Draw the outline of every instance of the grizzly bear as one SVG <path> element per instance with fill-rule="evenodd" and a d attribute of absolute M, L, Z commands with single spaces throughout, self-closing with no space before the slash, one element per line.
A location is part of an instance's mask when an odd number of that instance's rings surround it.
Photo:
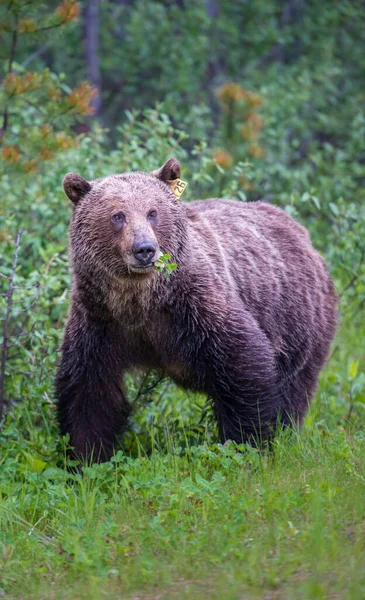
<path fill-rule="evenodd" d="M 61 433 L 68 433 L 75 455 L 84 459 L 101 461 L 110 458 L 119 435 L 127 424 L 130 408 L 123 391 L 122 374 L 133 368 L 155 369 L 170 377 L 179 385 L 205 394 L 212 399 L 222 442 L 226 441 L 262 443 L 270 439 L 278 424 L 301 423 L 316 386 L 319 373 L 327 357 L 336 326 L 336 293 L 324 261 L 312 246 L 307 231 L 280 209 L 266 203 L 213 199 L 183 203 L 175 196 L 172 183 L 180 177 L 180 164 L 173 157 L 154 173 L 134 172 L 109 176 L 89 182 L 74 173 L 64 177 L 64 190 L 73 203 L 70 238 L 73 275 L 72 304 L 65 331 L 56 383 L 58 415 Z M 155 263 L 163 253 L 170 254 L 177 267 L 169 276 L 155 268 Z"/>

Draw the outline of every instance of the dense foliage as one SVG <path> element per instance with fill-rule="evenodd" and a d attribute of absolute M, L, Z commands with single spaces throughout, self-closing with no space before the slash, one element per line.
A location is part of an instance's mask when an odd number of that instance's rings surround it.
<path fill-rule="evenodd" d="M 32 598 L 38 585 L 47 589 L 47 576 L 53 577 L 61 590 L 63 570 L 76 579 L 88 577 L 87 598 L 99 598 L 98 579 L 106 578 L 114 594 L 126 565 L 125 591 L 170 584 L 194 576 L 185 560 L 175 576 L 170 568 L 163 575 L 157 564 L 173 546 L 173 563 L 179 564 L 179 539 L 194 562 L 201 552 L 221 582 L 217 588 L 207 568 L 201 575 L 211 597 L 248 597 L 282 585 L 290 597 L 296 578 L 305 580 L 303 597 L 321 597 L 342 587 L 349 598 L 363 597 L 365 586 L 360 558 L 351 562 L 350 575 L 339 569 L 335 578 L 325 554 L 340 565 L 341 547 L 357 555 L 365 549 L 358 534 L 365 517 L 360 497 L 364 490 L 364 474 L 360 467 L 365 429 L 365 64 L 363 58 L 365 35 L 365 11 L 361 2 L 299 1 L 177 2 L 107 1 L 100 4 L 99 24 L 98 81 L 93 80 L 85 64 L 81 34 L 87 27 L 89 3 L 21 1 L 1 3 L 2 83 L 0 90 L 0 355 L 0 429 L 0 555 L 0 566 L 5 574 L 0 586 L 7 598 L 26 596 L 14 579 L 32 584 Z M 78 171 L 85 179 L 135 169 L 153 170 L 171 156 L 179 158 L 188 187 L 184 199 L 224 195 L 248 202 L 260 198 L 278 204 L 309 228 L 313 241 L 326 258 L 340 294 L 341 327 L 302 437 L 279 439 L 277 453 L 270 458 L 249 450 L 247 455 L 212 445 L 217 439 L 206 398 L 192 397 L 150 374 L 128 379 L 129 396 L 136 404 L 130 433 L 123 439 L 123 450 L 111 464 L 86 470 L 84 478 L 65 475 L 65 444 L 57 435 L 52 381 L 69 300 L 68 229 L 70 207 L 60 185 L 65 172 Z M 234 581 L 242 560 L 249 566 L 235 589 Z M 60 597 L 76 597 L 72 583 Z M 219 559 L 232 575 L 221 578 Z M 284 553 L 286 543 L 293 551 L 292 559 Z M 156 550 L 141 551 L 155 540 Z M 14 284 L 12 304 L 9 308 L 9 289 Z M 328 514 L 324 530 L 321 526 L 322 515 Z M 229 535 L 242 541 L 228 544 Z M 217 531 L 212 539 L 208 523 Z M 255 533 L 265 523 L 261 537 Z M 41 546 L 40 560 L 33 561 Z M 301 571 L 300 550 L 305 564 Z"/>

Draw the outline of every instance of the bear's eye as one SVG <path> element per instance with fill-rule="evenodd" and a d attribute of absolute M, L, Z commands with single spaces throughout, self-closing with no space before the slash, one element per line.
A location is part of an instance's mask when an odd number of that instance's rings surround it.
<path fill-rule="evenodd" d="M 148 214 L 148 218 L 152 220 L 154 220 L 157 216 L 157 211 L 155 210 L 151 210 Z"/>
<path fill-rule="evenodd" d="M 125 220 L 125 216 L 123 212 L 119 212 L 112 215 L 112 221 L 116 223 L 120 223 L 124 221 Z"/>

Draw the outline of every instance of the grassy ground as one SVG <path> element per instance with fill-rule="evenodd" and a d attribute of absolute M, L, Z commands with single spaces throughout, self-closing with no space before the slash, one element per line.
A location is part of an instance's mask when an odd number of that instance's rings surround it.
<path fill-rule="evenodd" d="M 365 429 L 362 415 L 361 373 L 364 339 L 357 337 L 351 348 L 352 356 L 360 356 L 360 365 L 345 360 L 349 346 L 340 344 L 322 380 L 320 393 L 301 433 L 283 432 L 276 440 L 272 453 L 260 453 L 253 449 L 238 450 L 233 446 L 181 444 L 181 436 L 170 435 L 166 444 L 145 455 L 142 449 L 133 458 L 120 451 L 110 463 L 84 468 L 84 475 L 70 475 L 62 467 L 62 461 L 42 461 L 21 446 L 22 429 L 18 438 L 6 428 L 1 435 L 8 436 L 10 449 L 0 461 L 0 595 L 8 599 L 23 599 L 182 598 L 243 599 L 342 598 L 358 600 L 365 597 Z M 29 422 L 30 439 L 36 428 L 44 431 L 46 424 Z M 342 373 L 339 365 L 346 363 Z"/>
<path fill-rule="evenodd" d="M 119 453 L 110 464 L 87 468 L 83 478 L 68 479 L 63 470 L 48 468 L 41 474 L 24 472 L 21 482 L 9 472 L 8 484 L 2 486 L 1 521 L 2 556 L 1 580 L 6 598 L 203 598 L 318 598 L 339 597 L 356 599 L 365 598 L 365 490 L 365 435 L 346 436 L 345 432 L 308 431 L 304 435 L 279 438 L 272 456 L 262 456 L 254 450 L 241 454 L 232 447 L 196 447 L 182 457 L 176 449 L 169 453 L 131 459 Z"/>

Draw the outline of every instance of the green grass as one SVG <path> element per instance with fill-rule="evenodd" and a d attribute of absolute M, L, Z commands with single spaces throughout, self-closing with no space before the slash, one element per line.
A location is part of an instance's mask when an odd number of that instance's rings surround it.
<path fill-rule="evenodd" d="M 1 587 L 5 598 L 193 598 L 317 598 L 342 597 L 356 600 L 365 597 L 365 491 L 365 434 L 349 435 L 339 430 L 332 432 L 309 427 L 299 435 L 280 435 L 271 454 L 261 454 L 254 450 L 237 452 L 234 446 L 197 446 L 184 453 L 176 447 L 165 453 L 155 452 L 149 457 L 130 458 L 119 452 L 110 463 L 85 468 L 83 477 L 67 475 L 63 469 L 48 467 L 41 473 L 25 469 L 21 473 L 11 463 L 3 467 L 0 512 L 1 534 Z"/>
<path fill-rule="evenodd" d="M 339 336 L 332 360 L 323 375 L 316 399 L 301 432 L 283 431 L 277 436 L 271 453 L 248 448 L 238 449 L 233 443 L 223 446 L 212 443 L 211 423 L 206 422 L 205 444 L 194 444 L 192 431 L 200 441 L 203 429 L 188 427 L 198 416 L 191 397 L 179 395 L 175 388 L 144 408 L 140 408 L 133 427 L 140 428 L 139 435 L 129 434 L 123 451 L 119 451 L 109 463 L 84 468 L 82 474 L 69 474 L 54 422 L 53 408 L 47 399 L 45 383 L 37 390 L 29 380 L 29 397 L 12 408 L 0 436 L 0 595 L 9 600 L 136 598 L 289 599 L 365 598 L 365 454 L 364 339 L 356 328 L 346 327 Z M 179 412 L 181 417 L 180 430 L 176 416 Z"/>

